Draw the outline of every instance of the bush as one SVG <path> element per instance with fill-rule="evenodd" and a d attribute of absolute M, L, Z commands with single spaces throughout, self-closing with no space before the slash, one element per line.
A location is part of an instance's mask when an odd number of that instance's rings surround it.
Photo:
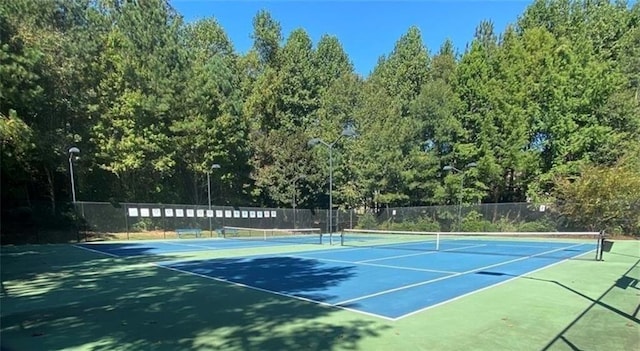
<path fill-rule="evenodd" d="M 385 230 L 406 231 L 420 231 L 437 232 L 441 230 L 440 224 L 436 221 L 428 217 L 421 217 L 413 221 L 393 222 L 390 220 L 385 222 L 379 226 L 379 229 Z"/>
<path fill-rule="evenodd" d="M 373 213 L 369 212 L 367 212 L 358 218 L 358 222 L 356 227 L 359 229 L 376 229 L 378 225 L 377 221 Z"/>
<path fill-rule="evenodd" d="M 142 232 L 146 231 L 151 230 L 153 226 L 152 223 L 151 219 L 145 218 L 141 219 L 137 222 L 131 226 L 131 230 L 135 232 Z"/>
<path fill-rule="evenodd" d="M 476 211 L 471 211 L 462 219 L 461 228 L 461 232 L 494 232 L 499 231 L 498 225 L 484 219 L 482 215 Z"/>
<path fill-rule="evenodd" d="M 508 218 L 504 217 L 498 220 L 495 224 L 495 225 L 498 229 L 501 232 L 514 232 L 518 231 L 518 223 L 511 221 Z"/>
<path fill-rule="evenodd" d="M 543 219 L 530 222 L 525 222 L 517 224 L 517 232 L 545 232 L 556 231 L 557 229 L 554 223 L 547 219 Z"/>
<path fill-rule="evenodd" d="M 598 165 L 588 165 L 581 168 L 579 176 L 570 175 L 558 176 L 555 180 L 555 186 L 558 210 L 573 226 L 590 230 L 597 230 L 604 229 L 609 232 L 631 234 L 638 234 L 640 219 L 640 174 L 640 148 L 629 148 L 625 156 L 619 159 L 614 166 Z"/>

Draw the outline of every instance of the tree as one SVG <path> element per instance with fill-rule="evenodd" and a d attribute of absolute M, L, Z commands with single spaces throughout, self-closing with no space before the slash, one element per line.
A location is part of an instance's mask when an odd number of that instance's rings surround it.
<path fill-rule="evenodd" d="M 293 131 L 299 128 L 305 129 L 310 123 L 314 113 L 318 107 L 319 93 L 318 74 L 314 62 L 314 53 L 312 49 L 312 43 L 307 33 L 299 28 L 291 33 L 282 49 L 279 58 L 280 63 L 278 75 L 279 86 L 277 108 L 278 113 L 277 128 Z"/>
<path fill-rule="evenodd" d="M 301 131 L 294 133 L 284 130 L 272 130 L 263 138 L 256 140 L 260 144 L 256 146 L 256 153 L 253 161 L 256 166 L 252 175 L 257 187 L 253 195 L 262 197 L 265 204 L 279 206 L 288 206 L 292 204 L 294 194 L 298 193 L 299 189 L 307 184 L 318 183 L 316 167 L 309 152 L 304 152 L 307 148 L 308 137 Z M 304 203 L 308 196 L 304 191 L 302 196 L 296 196 L 298 203 Z M 300 180 L 294 185 L 294 180 Z"/>
<path fill-rule="evenodd" d="M 68 187 L 60 184 L 66 171 L 65 163 L 67 150 L 70 145 L 87 141 L 87 126 L 84 110 L 95 75 L 90 57 L 100 36 L 100 22 L 94 10 L 87 7 L 87 3 L 80 1 L 39 1 L 19 0 L 10 2 L 3 2 L 0 6 L 0 37 L 2 41 L 0 52 L 0 85 L 0 113 L 7 116 L 15 113 L 33 133 L 33 147 L 29 149 L 31 164 L 28 168 L 30 184 L 12 184 L 18 187 L 28 186 L 30 190 L 22 193 L 20 201 L 45 198 L 50 201 L 54 210 L 56 200 L 67 191 Z M 77 39 L 87 40 L 80 46 Z M 12 170 L 3 168 L 3 172 Z"/>
<path fill-rule="evenodd" d="M 605 230 L 609 233 L 640 235 L 640 194 L 638 190 L 640 186 L 640 160 L 640 148 L 636 147 L 623 158 L 613 167 L 594 166 L 590 165 L 584 167 L 578 175 L 571 177 L 557 177 L 556 182 L 558 211 L 568 219 L 576 227 L 591 230 Z"/>
<path fill-rule="evenodd" d="M 317 70 L 318 82 L 321 92 L 331 86 L 334 81 L 346 75 L 353 74 L 353 66 L 337 37 L 325 35 L 320 38 L 313 58 L 315 70 Z"/>
<path fill-rule="evenodd" d="M 27 197 L 26 185 L 32 172 L 33 162 L 33 150 L 35 147 L 35 143 L 33 130 L 23 121 L 19 118 L 14 110 L 10 110 L 7 117 L 0 112 L 0 168 L 2 171 L 2 186 L 3 190 L 2 197 L 3 204 L 9 205 L 8 200 L 18 199 Z"/>
<path fill-rule="evenodd" d="M 277 57 L 281 41 L 282 39 L 280 23 L 273 19 L 268 11 L 262 10 L 253 18 L 253 26 L 254 30 L 253 35 L 254 43 L 253 48 L 258 54 L 261 63 L 266 66 L 275 66 L 277 63 Z"/>
<path fill-rule="evenodd" d="M 95 122 L 91 133 L 92 140 L 96 146 L 97 162 L 103 169 L 117 176 L 119 180 L 121 199 L 135 199 L 139 201 L 157 201 L 170 194 L 164 192 L 164 183 L 174 170 L 176 155 L 169 128 L 175 118 L 176 92 L 181 90 L 181 71 L 183 63 L 179 47 L 179 29 L 182 24 L 181 20 L 164 1 L 157 0 L 143 3 L 128 3 L 116 8 L 110 15 L 114 24 L 105 38 L 103 55 L 99 64 L 104 74 L 98 86 L 98 96 L 94 105 L 90 107 Z"/>

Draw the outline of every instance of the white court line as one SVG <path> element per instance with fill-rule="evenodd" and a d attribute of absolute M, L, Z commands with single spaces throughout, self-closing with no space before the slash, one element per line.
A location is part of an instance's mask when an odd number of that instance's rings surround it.
<path fill-rule="evenodd" d="M 165 266 L 155 263 L 154 264 L 155 266 L 182 273 L 192 275 L 199 277 L 229 284 L 262 292 L 299 300 L 318 304 L 325 307 L 340 309 L 375 317 L 382 318 L 391 321 L 394 319 L 388 317 L 342 306 L 312 299 L 276 291 L 239 283 L 225 279 L 213 277 L 198 273 Z"/>
<path fill-rule="evenodd" d="M 428 241 L 415 241 L 411 242 L 395 243 L 383 243 L 379 245 L 362 246 L 362 248 L 375 248 L 379 247 L 384 248 L 400 248 L 406 246 L 413 246 L 421 244 L 434 244 L 437 242 L 435 241 L 430 240 Z M 348 244 L 344 246 L 350 246 Z M 417 250 L 420 248 L 414 248 Z"/>
<path fill-rule="evenodd" d="M 73 246 L 90 251 L 100 253 L 114 257 L 120 257 L 125 258 L 146 256 L 150 254 L 128 255 L 124 255 L 122 256 L 103 251 L 93 249 L 73 244 Z M 160 243 L 164 243 L 169 245 L 182 246 L 202 248 L 211 249 L 215 249 L 215 247 L 198 245 L 188 244 L 177 244 L 166 241 L 156 241 Z M 161 248 L 155 247 L 151 248 L 154 249 L 162 250 Z M 125 248 L 121 249 L 116 250 L 128 250 Z M 96 245 L 102 245 L 101 243 Z M 132 249 L 136 249 L 133 246 Z M 166 253 L 172 253 L 171 251 Z"/>
<path fill-rule="evenodd" d="M 355 261 L 355 263 L 365 263 L 378 261 L 383 260 L 392 259 L 415 256 L 428 255 L 433 254 L 438 252 L 436 251 L 426 251 L 424 252 L 414 253 L 410 254 L 391 256 L 390 256 L 379 258 L 364 260 L 359 261 Z"/>
<path fill-rule="evenodd" d="M 217 249 L 217 247 L 213 246 L 199 245 L 195 244 L 191 244 L 181 243 L 169 241 L 158 241 L 169 245 L 182 246 L 188 247 L 203 248 L 211 250 L 212 249 Z"/>
<path fill-rule="evenodd" d="M 523 276 L 525 276 L 556 265 L 573 258 L 582 256 L 590 253 L 594 250 L 592 250 L 576 256 L 570 257 L 516 277 L 482 288 L 424 308 L 395 318 L 368 312 L 339 305 L 345 303 L 345 301 L 333 304 L 280 292 L 257 287 L 231 281 L 224 279 L 212 277 L 197 273 L 161 265 L 157 263 L 151 263 L 151 265 L 169 270 L 213 280 L 258 291 L 318 304 L 325 307 L 334 308 L 379 318 L 390 321 L 396 321 L 409 316 L 447 303 L 478 292 L 500 285 Z M 526 257 L 497 264 L 461 273 L 456 273 L 452 275 L 413 285 L 414 286 L 426 284 L 439 280 L 447 279 L 456 276 L 505 264 L 527 258 L 537 256 L 537 254 L 532 256 Z M 89 251 L 114 257 L 119 258 L 120 256 L 96 250 L 73 244 L 72 246 Z M 559 249 L 539 254 L 540 255 L 552 252 L 559 251 Z M 346 301 L 353 301 L 363 299 L 364 297 Z M 320 251 L 334 251 L 331 249 L 319 250 Z M 570 246 L 571 247 L 583 245 L 585 243 Z M 369 295 L 372 296 L 381 294 L 381 293 Z M 406 286 L 402 288 L 407 288 L 411 286 Z M 348 261 L 346 263 L 354 263 Z M 400 289 L 392 289 L 388 291 Z"/>
<path fill-rule="evenodd" d="M 441 250 L 435 251 L 437 250 L 428 251 L 417 253 L 402 255 L 383 257 L 385 258 L 379 258 L 359 261 L 355 262 L 357 263 L 364 263 L 377 261 L 382 260 L 399 258 L 406 257 L 416 256 L 421 255 L 434 254 L 439 252 L 452 251 L 472 248 L 488 246 L 485 244 L 483 245 L 479 245 L 465 246 L 457 248 L 451 249 Z"/>
<path fill-rule="evenodd" d="M 185 274 L 187 274 L 199 277 L 229 284 L 276 295 L 295 299 L 307 302 L 318 304 L 325 307 L 339 309 L 374 317 L 381 318 L 386 320 L 393 321 L 393 319 L 385 316 L 354 309 L 312 299 L 294 295 L 257 287 L 235 282 L 228 280 L 209 276 L 176 268 L 166 266 L 156 263 L 149 263 L 145 264 Z M 106 252 L 96 250 L 73 244 L 72 246 L 95 253 L 102 254 L 117 258 L 122 258 L 119 256 Z"/>
<path fill-rule="evenodd" d="M 92 249 L 82 246 L 76 244 L 72 244 L 74 247 L 92 252 L 107 255 L 113 257 L 119 258 L 122 256 L 118 256 L 118 255 L 106 252 Z"/>
<path fill-rule="evenodd" d="M 265 246 L 252 244 L 244 240 L 239 240 L 233 241 L 234 243 L 239 242 L 247 242 L 245 245 L 235 245 L 227 247 L 225 246 L 210 246 L 175 242 L 170 240 L 159 240 L 151 242 L 143 240 L 131 240 L 129 241 L 123 241 L 113 242 L 110 244 L 145 244 L 150 245 L 152 249 L 162 250 L 162 248 L 157 247 L 153 247 L 153 243 L 163 243 L 169 245 L 181 246 L 199 248 L 203 248 L 209 250 L 231 250 L 253 248 L 262 248 L 266 246 L 273 246 L 274 245 L 265 245 Z M 157 254 L 145 253 L 134 255 L 119 255 L 107 252 L 80 246 L 76 243 L 71 245 L 82 249 L 115 257 L 123 258 L 125 259 L 139 257 L 153 255 Z M 320 253 L 327 252 L 337 252 L 338 247 L 334 248 L 329 248 L 307 251 L 303 251 L 306 252 Z M 256 256 L 269 255 L 272 254 L 261 254 L 257 253 L 246 257 Z M 181 251 L 170 251 L 170 249 L 165 254 L 171 254 L 177 252 L 183 252 Z M 212 241 L 221 240 L 222 239 L 208 239 Z M 311 244 L 311 245 L 322 246 L 324 245 Z M 257 242 L 265 242 L 264 240 L 256 241 Z M 125 247 L 119 250 L 127 250 Z M 98 246 L 104 244 L 94 244 Z M 107 243 L 103 245 L 108 245 L 110 243 Z M 207 239 L 199 239 L 202 240 L 209 240 Z"/>
<path fill-rule="evenodd" d="M 529 248 L 535 248 L 539 249 L 548 248 L 558 248 L 558 245 L 550 245 L 550 243 L 544 243 L 544 245 L 535 245 L 513 244 L 506 244 L 494 242 L 489 243 L 491 244 L 485 244 L 485 246 L 498 247 L 506 247 Z M 464 245 L 462 244 L 458 244 L 454 242 L 448 241 L 446 242 L 442 242 L 452 246 L 459 245 Z M 556 243 L 559 244 L 573 244 L 576 242 L 571 242 L 573 243 Z M 579 243 L 582 244 L 590 244 L 592 243 L 588 243 L 584 242 L 586 243 Z M 530 243 L 535 243 L 533 242 L 527 242 Z M 541 244 L 543 244 L 542 241 Z"/>
<path fill-rule="evenodd" d="M 473 269 L 463 272 L 456 273 L 451 275 L 433 279 L 426 281 L 418 283 L 411 284 L 366 295 L 356 298 L 346 300 L 336 303 L 338 305 L 346 304 L 365 299 L 386 294 L 419 286 L 425 285 L 459 276 L 466 274 L 491 268 L 515 262 L 550 253 L 567 249 L 567 248 L 584 245 L 583 243 L 575 245 L 548 251 L 533 255 L 527 256 L 478 268 Z"/>
<path fill-rule="evenodd" d="M 478 289 L 472 291 L 462 295 L 457 296 L 452 298 L 433 305 L 428 306 L 424 308 L 410 312 L 401 316 L 391 319 L 395 321 L 403 318 L 431 309 L 462 298 L 506 283 L 519 278 L 528 276 L 537 272 L 554 266 L 564 262 L 571 259 L 586 255 L 592 253 L 593 250 L 571 257 L 566 258 L 557 262 L 541 267 L 532 271 L 526 272 L 524 274 L 518 275 L 506 280 Z"/>
<path fill-rule="evenodd" d="M 288 257 L 308 259 L 315 259 L 313 260 L 332 262 L 349 264 L 353 265 L 370 266 L 374 267 L 391 268 L 395 269 L 415 271 L 426 272 L 431 272 L 449 274 L 459 273 L 458 272 L 446 271 L 417 268 L 401 266 L 388 265 L 380 264 L 364 263 L 344 260 L 323 258 L 319 258 L 310 256 L 298 255 L 284 255 L 284 257 Z"/>

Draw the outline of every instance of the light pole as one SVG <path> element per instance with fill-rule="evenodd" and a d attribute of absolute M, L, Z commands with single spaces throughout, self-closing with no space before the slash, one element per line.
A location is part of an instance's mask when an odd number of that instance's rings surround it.
<path fill-rule="evenodd" d="M 209 170 L 207 172 L 207 178 L 208 198 L 208 207 L 209 213 L 210 215 L 211 207 L 211 191 L 210 176 L 211 172 L 215 169 L 219 169 L 221 168 L 219 164 L 213 164 Z M 209 227 L 210 235 L 213 236 L 212 231 L 212 217 L 208 215 L 209 221 Z"/>
<path fill-rule="evenodd" d="M 75 206 L 76 200 L 75 187 L 74 174 L 73 165 L 73 161 L 78 159 L 77 153 L 78 155 L 80 152 L 79 148 L 75 147 L 71 147 L 68 151 L 69 157 L 69 164 L 71 183 L 72 197 L 72 201 Z"/>
<path fill-rule="evenodd" d="M 332 188 L 333 184 L 332 175 L 333 169 L 332 153 L 333 147 L 343 136 L 348 137 L 355 137 L 357 134 L 351 126 L 346 126 L 343 130 L 340 136 L 332 143 L 328 143 L 323 140 L 319 138 L 314 138 L 309 141 L 308 145 L 312 147 L 318 144 L 322 144 L 328 148 L 329 152 L 329 227 L 330 241 L 331 239 L 331 233 L 333 232 L 332 213 L 333 208 L 332 197 Z"/>
<path fill-rule="evenodd" d="M 461 170 L 450 165 L 443 167 L 443 170 L 448 171 L 453 171 L 457 172 L 461 174 L 461 183 L 459 195 L 458 208 L 458 230 L 461 230 L 462 221 L 461 212 L 463 197 L 464 182 L 465 170 L 469 168 L 476 167 L 478 163 L 472 162 L 465 166 L 463 170 Z"/>

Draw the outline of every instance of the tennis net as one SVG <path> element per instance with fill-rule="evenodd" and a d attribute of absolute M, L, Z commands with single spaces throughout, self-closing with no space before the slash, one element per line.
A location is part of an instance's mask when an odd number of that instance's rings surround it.
<path fill-rule="evenodd" d="M 599 232 L 426 232 L 346 229 L 341 232 L 341 245 L 345 246 L 441 252 L 536 257 L 565 259 L 583 257 L 601 259 L 601 246 L 603 234 Z M 594 256 L 586 256 L 593 251 Z"/>
<path fill-rule="evenodd" d="M 279 229 L 271 228 L 272 229 L 260 228 L 237 227 L 231 226 L 224 226 L 222 229 L 223 237 L 226 239 L 239 240 L 259 240 L 279 242 L 287 242 L 303 244 L 322 244 L 322 230 L 318 228 Z"/>

